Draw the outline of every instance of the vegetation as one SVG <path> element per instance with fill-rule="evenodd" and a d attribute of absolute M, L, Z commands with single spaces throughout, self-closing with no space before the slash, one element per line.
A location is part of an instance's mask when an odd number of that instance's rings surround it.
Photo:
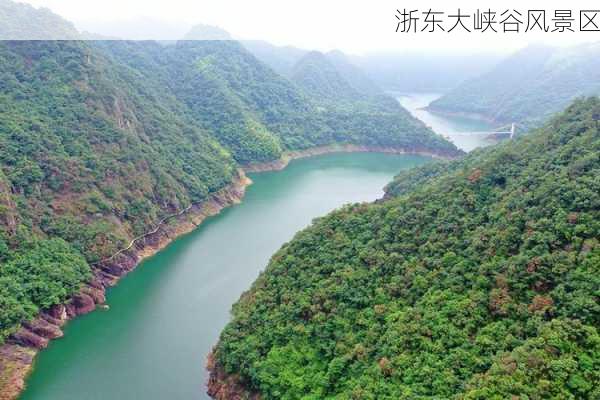
<path fill-rule="evenodd" d="M 313 99 L 321 110 L 341 110 L 349 113 L 360 110 L 376 113 L 393 112 L 403 109 L 394 99 L 384 95 L 382 91 L 374 84 L 356 67 L 349 62 L 341 52 L 332 52 L 327 55 L 313 50 L 307 54 L 297 62 L 292 73 L 291 79 Z"/>
<path fill-rule="evenodd" d="M 183 105 L 151 81 L 144 81 L 132 71 L 111 62 L 84 42 L 20 42 L 0 42 L 0 255 L 0 276 L 6 283 L 0 301 L 3 305 L 0 330 L 0 341 L 20 318 L 29 317 L 38 309 L 64 301 L 88 277 L 75 254 L 83 254 L 89 263 L 111 254 L 135 236 L 145 231 L 161 217 L 202 199 L 231 182 L 236 166 L 227 152 L 203 129 L 183 112 Z M 59 237 L 70 243 L 70 250 L 60 249 L 61 253 L 74 253 L 63 263 L 48 257 L 46 248 L 27 244 L 30 240 L 55 246 Z M 36 262 L 35 270 L 19 275 L 18 269 L 27 267 Z M 27 289 L 28 284 L 37 284 L 35 288 Z"/>
<path fill-rule="evenodd" d="M 89 265 L 126 246 L 131 239 L 149 230 L 158 220 L 204 199 L 232 182 L 240 165 L 277 159 L 286 151 L 336 143 L 374 144 L 457 154 L 457 149 L 401 110 L 398 118 L 373 119 L 369 113 L 351 120 L 342 115 L 320 113 L 311 99 L 293 83 L 264 66 L 235 41 L 184 41 L 166 46 L 155 42 L 5 41 L 0 43 L 0 279 L 4 282 L 0 296 L 0 342 L 24 320 L 32 317 L 38 310 L 67 300 L 91 274 Z M 49 257 L 47 248 L 55 248 L 61 260 Z M 198 29 L 193 34 L 217 34 L 213 31 Z"/>
<path fill-rule="evenodd" d="M 257 40 L 242 40 L 241 42 L 246 49 L 252 53 L 255 57 L 281 75 L 287 77 L 291 76 L 291 72 L 299 59 L 305 55 L 308 51 L 291 46 L 284 46 L 282 47 L 274 45 L 265 41 Z"/>
<path fill-rule="evenodd" d="M 28 4 L 6 0 L 0 0 L 0 40 L 54 40 L 77 39 L 80 35 L 72 24 L 45 8 L 35 8 Z"/>
<path fill-rule="evenodd" d="M 5 212 L 17 219 L 17 223 L 31 231 L 62 237 L 73 244 L 91 260 L 111 252 L 127 238 L 142 232 L 161 215 L 183 208 L 193 201 L 198 201 L 229 183 L 235 171 L 235 164 L 224 149 L 218 145 L 210 135 L 182 112 L 183 105 L 150 82 L 144 82 L 130 71 L 108 61 L 83 42 L 23 42 L 3 42 L 0 48 L 0 68 L 2 87 L 0 107 L 0 160 L 6 182 L 4 188 L 9 199 L 4 206 Z M 119 221 L 110 222 L 109 216 L 117 216 Z"/>
<path fill-rule="evenodd" d="M 401 175 L 388 186 L 386 199 L 377 203 L 350 205 L 317 220 L 274 255 L 266 270 L 234 306 L 232 320 L 224 330 L 215 351 L 217 365 L 227 373 L 237 375 L 251 391 L 259 392 L 264 399 L 508 399 L 595 399 L 600 397 L 600 301 L 600 99 L 590 98 L 577 102 L 542 128 L 518 140 L 474 152 L 459 161 L 428 165 Z"/>
<path fill-rule="evenodd" d="M 231 152 L 236 161 L 242 164 L 275 160 L 284 152 L 337 143 L 399 147 L 409 144 L 411 149 L 432 149 L 450 154 L 457 154 L 456 148 L 428 129 L 419 121 L 415 119 L 394 100 L 378 92 L 377 97 L 360 94 L 353 86 L 363 88 L 367 85 L 357 68 L 348 63 L 337 62 L 337 67 L 328 61 L 315 65 L 315 69 L 303 74 L 309 80 L 316 80 L 315 85 L 321 85 L 333 76 L 340 87 L 349 89 L 343 96 L 334 96 L 335 88 L 331 90 L 326 108 L 321 93 L 313 91 L 295 75 L 291 81 L 279 75 L 259 61 L 235 40 L 207 40 L 203 41 L 182 41 L 169 47 L 152 42 L 99 42 L 95 44 L 120 63 L 125 63 L 148 79 L 157 79 L 188 107 L 190 116 L 194 118 Z M 307 62 L 301 60 L 296 70 L 300 74 Z"/>
<path fill-rule="evenodd" d="M 379 95 L 383 94 L 382 90 L 368 77 L 366 73 L 350 61 L 348 57 L 342 52 L 338 50 L 334 50 L 325 54 L 329 63 L 333 65 L 341 76 L 347 81 L 349 85 L 359 92 L 368 95 Z"/>
<path fill-rule="evenodd" d="M 527 128 L 539 126 L 553 114 L 564 109 L 578 96 L 600 95 L 600 42 L 568 48 L 554 48 L 538 46 L 529 46 L 503 61 L 490 71 L 478 77 L 465 82 L 431 104 L 430 109 L 439 111 L 478 114 L 501 123 L 516 122 Z"/>
<path fill-rule="evenodd" d="M 29 241 L 22 244 L 19 252 L 5 254 L 0 271 L 0 307 L 2 311 L 0 315 L 0 337 L 4 337 L 13 331 L 21 321 L 34 317 L 39 310 L 64 302 L 69 299 L 71 294 L 79 288 L 80 283 L 90 278 L 90 271 L 85 259 L 71 246 L 61 239 L 55 239 Z"/>
<path fill-rule="evenodd" d="M 291 78 L 311 99 L 316 106 L 316 115 L 327 125 L 336 127 L 333 142 L 345 142 L 373 146 L 403 148 L 408 150 L 425 151 L 429 148 L 436 148 L 439 153 L 456 154 L 455 148 L 414 118 L 393 98 L 386 95 L 357 68 L 349 62 L 341 52 L 332 52 L 327 55 L 314 51 L 307 54 L 295 64 Z M 397 132 L 404 132 L 399 136 Z"/>

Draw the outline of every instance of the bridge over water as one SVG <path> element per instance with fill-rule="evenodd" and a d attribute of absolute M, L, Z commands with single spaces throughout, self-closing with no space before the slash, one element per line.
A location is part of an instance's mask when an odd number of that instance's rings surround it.
<path fill-rule="evenodd" d="M 515 122 L 499 127 L 491 131 L 473 131 L 457 133 L 453 133 L 452 136 L 460 136 L 481 135 L 485 135 L 492 138 L 499 138 L 508 137 L 509 139 L 513 139 L 516 131 L 516 124 Z"/>

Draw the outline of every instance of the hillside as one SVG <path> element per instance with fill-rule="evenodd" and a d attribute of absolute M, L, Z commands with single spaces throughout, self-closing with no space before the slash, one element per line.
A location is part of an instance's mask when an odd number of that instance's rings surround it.
<path fill-rule="evenodd" d="M 380 87 L 386 90 L 402 92 L 445 93 L 468 80 L 486 73 L 505 57 L 501 55 L 487 51 L 445 50 L 438 49 L 437 51 L 429 53 L 421 50 L 408 50 L 393 52 L 381 52 L 352 57 L 351 61 L 363 70 L 368 77 Z"/>
<path fill-rule="evenodd" d="M 151 42 L 98 42 L 98 46 L 120 63 L 124 63 L 150 79 L 158 78 L 180 100 L 187 105 L 191 116 L 207 129 L 230 151 L 235 159 L 242 165 L 279 159 L 283 153 L 339 143 L 349 143 L 358 145 L 428 150 L 433 149 L 448 154 L 458 154 L 454 147 L 427 128 L 403 109 L 391 98 L 375 103 L 369 100 L 353 104 L 351 117 L 343 107 L 344 99 L 339 99 L 339 106 L 332 98 L 329 104 L 336 107 L 323 110 L 318 96 L 298 84 L 279 75 L 257 59 L 237 41 L 210 40 L 206 41 L 181 41 L 172 46 L 164 46 Z M 385 104 L 386 115 L 375 118 L 366 110 L 375 104 Z M 350 86 L 340 75 L 340 84 Z M 331 64 L 334 74 L 338 74 Z"/>
<path fill-rule="evenodd" d="M 75 39 L 79 38 L 79 34 L 73 25 L 69 22 L 45 8 L 35 8 L 28 4 L 22 3 L 18 3 L 8 0 L 0 0 L 0 40 L 56 40 Z"/>
<path fill-rule="evenodd" d="M 337 73 L 343 79 L 354 89 L 365 94 L 381 94 L 381 90 L 362 69 L 353 62 L 358 57 L 351 57 L 338 50 L 330 51 L 326 53 L 321 53 L 317 51 L 310 51 L 290 46 L 277 46 L 264 41 L 241 41 L 244 47 L 262 62 L 269 66 L 281 75 L 287 77 L 292 78 L 304 64 L 316 63 L 325 64 L 321 68 L 329 68 L 334 67 Z"/>
<path fill-rule="evenodd" d="M 259 60 L 270 67 L 282 76 L 289 77 L 294 66 L 300 58 L 301 58 L 309 51 L 291 46 L 277 46 L 265 41 L 257 40 L 243 40 L 239 42 Z"/>
<path fill-rule="evenodd" d="M 316 51 L 312 51 L 307 54 L 298 61 L 294 67 L 291 78 L 294 82 L 313 98 L 323 102 L 330 102 L 359 101 L 364 95 L 354 87 L 343 77 L 341 73 L 325 54 Z"/>
<path fill-rule="evenodd" d="M 314 51 L 307 54 L 295 64 L 291 79 L 310 99 L 318 111 L 318 116 L 330 126 L 336 126 L 337 132 L 347 132 L 353 142 L 373 146 L 388 146 L 405 148 L 415 150 L 433 147 L 444 149 L 452 153 L 452 149 L 445 144 L 440 136 L 436 135 L 420 121 L 416 119 L 393 98 L 383 93 L 356 67 L 341 53 L 331 53 L 327 55 Z M 401 136 L 395 132 L 402 132 L 405 134 Z"/>
<path fill-rule="evenodd" d="M 285 94 L 287 82 L 281 80 L 272 72 L 244 52 L 235 41 L 183 41 L 167 47 L 154 42 L 100 42 L 94 43 L 119 63 L 124 63 L 149 79 L 157 80 L 183 103 L 187 106 L 188 114 L 213 134 L 232 154 L 236 161 L 243 164 L 260 161 L 268 161 L 279 158 L 283 152 L 279 138 L 267 128 L 261 119 L 261 113 L 268 111 L 266 107 L 267 99 L 272 100 L 270 106 L 277 107 L 283 103 L 285 107 L 290 107 L 288 98 L 279 101 Z M 258 104 L 249 102 L 261 98 L 263 103 Z M 265 91 L 273 90 L 271 97 L 265 95 Z M 278 86 L 274 91 L 268 82 Z"/>
<path fill-rule="evenodd" d="M 183 112 L 184 105 L 158 87 L 103 57 L 84 42 L 53 41 L 41 42 L 20 41 L 0 43 L 0 165 L 2 173 L 0 177 L 0 259 L 2 263 L 0 278 L 9 284 L 3 286 L 0 301 L 2 307 L 0 341 L 22 318 L 34 316 L 37 310 L 66 300 L 90 274 L 87 262 L 93 262 L 123 247 L 131 238 L 144 232 L 162 216 L 179 210 L 230 184 L 237 174 L 234 160 L 210 135 Z"/>
<path fill-rule="evenodd" d="M 525 128 L 539 126 L 553 114 L 562 110 L 577 97 L 600 94 L 600 44 L 596 43 L 567 48 L 556 48 L 537 46 L 531 46 L 519 51 L 503 61 L 487 73 L 464 83 L 431 104 L 429 108 L 433 111 L 474 114 L 499 123 L 517 122 Z"/>
<path fill-rule="evenodd" d="M 295 64 L 291 76 L 291 80 L 308 95 L 319 108 L 326 111 L 342 111 L 351 114 L 355 112 L 378 114 L 396 114 L 408 120 L 414 119 L 394 98 L 388 96 L 342 53 L 338 51 L 333 51 L 326 54 L 314 51 L 308 53 Z"/>
<path fill-rule="evenodd" d="M 194 40 L 220 40 L 224 41 L 233 39 L 229 33 L 219 27 L 215 26 L 199 24 L 192 27 L 182 39 L 187 41 Z"/>
<path fill-rule="evenodd" d="M 579 100 L 542 128 L 520 139 L 471 153 L 462 160 L 426 166 L 401 175 L 388 186 L 386 199 L 377 203 L 350 205 L 316 221 L 274 255 L 265 271 L 233 307 L 233 319 L 224 330 L 211 360 L 210 394 L 221 400 L 242 390 L 253 398 L 269 399 L 330 398 L 375 399 L 421 398 L 490 399 L 520 398 L 541 399 L 594 399 L 599 397 L 600 363 L 600 306 L 598 299 L 600 284 L 600 98 Z"/>
<path fill-rule="evenodd" d="M 279 159 L 285 152 L 346 143 L 452 155 L 460 154 L 456 148 L 407 115 L 374 120 L 357 116 L 350 122 L 331 113 L 321 114 L 312 100 L 291 82 L 270 70 L 234 41 L 184 41 L 167 46 L 153 42 L 7 41 L 0 43 L 0 213 L 0 277 L 5 283 L 0 294 L 0 342 L 41 310 L 68 300 L 98 270 L 89 266 L 127 246 L 132 239 L 150 230 L 160 219 L 206 200 L 237 183 L 239 166 Z M 109 270 L 107 281 L 124 272 L 122 266 L 102 266 Z"/>
<path fill-rule="evenodd" d="M 433 54 L 425 54 L 421 51 L 410 51 L 383 53 L 373 53 L 360 56 L 344 54 L 337 50 L 325 53 L 330 62 L 335 63 L 341 57 L 345 65 L 350 64 L 352 70 L 358 69 L 367 80 L 365 88 L 375 86 L 383 89 L 404 92 L 421 92 L 444 93 L 466 81 L 487 72 L 503 59 L 504 55 L 487 52 L 437 52 Z M 289 46 L 277 46 L 264 41 L 244 40 L 240 42 L 257 58 L 283 76 L 290 77 L 297 62 L 310 51 Z M 347 65 L 340 68 L 345 69 Z M 444 68 L 440 69 L 441 64 Z"/>
<path fill-rule="evenodd" d="M 357 66 L 341 51 L 334 50 L 325 54 L 328 60 L 336 69 L 343 79 L 344 79 L 349 83 L 352 88 L 361 93 L 368 95 L 378 95 L 382 94 L 382 90 Z"/>

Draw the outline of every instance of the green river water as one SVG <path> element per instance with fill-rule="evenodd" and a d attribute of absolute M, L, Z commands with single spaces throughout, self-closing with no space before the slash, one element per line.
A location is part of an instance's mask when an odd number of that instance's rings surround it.
<path fill-rule="evenodd" d="M 216 216 L 208 219 L 195 231 L 176 240 L 161 252 L 145 261 L 106 293 L 109 310 L 94 312 L 67 323 L 64 339 L 52 341 L 48 348 L 40 353 L 21 400 L 128 400 L 207 399 L 205 359 L 228 320 L 231 306 L 256 278 L 274 252 L 314 218 L 349 202 L 371 201 L 383 195 L 382 189 L 400 170 L 428 162 L 426 157 L 362 153 L 334 154 L 293 161 L 285 170 L 251 175 L 254 182 L 248 189 L 242 203 L 226 209 Z M 481 127 L 461 125 L 460 121 L 436 119 L 434 128 L 445 134 Z M 411 112 L 419 113 L 418 108 L 431 97 L 400 97 Z M 483 144 L 474 139 L 463 147 L 469 149 Z M 426 113 L 422 118 L 430 125 L 429 117 L 436 118 Z"/>
<path fill-rule="evenodd" d="M 39 354 L 22 399 L 64 400 L 129 399 L 206 399 L 205 384 L 207 376 L 204 366 L 207 353 L 216 342 L 220 331 L 228 321 L 231 306 L 256 278 L 274 252 L 314 218 L 348 202 L 369 201 L 381 197 L 383 187 L 398 171 L 426 162 L 425 157 L 362 153 L 358 154 L 335 154 L 294 161 L 283 171 L 250 175 L 254 182 L 248 189 L 242 203 L 224 210 L 218 215 L 208 219 L 195 231 L 176 240 L 165 249 L 147 260 L 110 290 L 107 297 L 109 311 L 97 311 L 69 322 L 65 330 L 65 337 L 51 342 L 48 348 Z"/>

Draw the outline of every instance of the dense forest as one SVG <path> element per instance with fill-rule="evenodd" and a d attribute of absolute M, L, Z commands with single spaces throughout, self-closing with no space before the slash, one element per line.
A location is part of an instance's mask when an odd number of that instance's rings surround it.
<path fill-rule="evenodd" d="M 144 232 L 163 215 L 181 209 L 230 183 L 236 173 L 236 163 L 214 138 L 185 113 L 183 104 L 157 87 L 128 70 L 108 61 L 84 42 L 45 42 L 20 41 L 0 43 L 0 253 L 2 288 L 0 338 L 11 332 L 22 317 L 34 315 L 37 310 L 66 300 L 89 275 L 89 264 L 123 247 L 134 236 Z"/>
<path fill-rule="evenodd" d="M 562 110 L 578 96 L 600 95 L 600 42 L 565 48 L 556 48 L 544 46 L 529 46 L 517 52 L 500 63 L 488 72 L 476 78 L 468 80 L 432 103 L 429 108 L 434 111 L 457 113 L 477 114 L 487 119 L 502 123 L 518 122 L 524 128 L 537 127 L 547 120 L 551 115 Z"/>
<path fill-rule="evenodd" d="M 401 174 L 387 188 L 386 198 L 373 204 L 352 204 L 316 220 L 274 255 L 265 271 L 233 308 L 233 319 L 223 331 L 214 355 L 213 379 L 223 372 L 240 381 L 247 389 L 265 399 L 507 399 L 596 399 L 600 397 L 600 302 L 600 98 L 579 99 L 564 112 L 530 135 L 471 153 L 461 160 L 431 164 Z"/>
<path fill-rule="evenodd" d="M 338 54 L 336 65 L 320 53 L 309 53 L 324 62 L 309 64 L 315 67 L 306 72 L 307 57 L 300 60 L 294 68 L 295 74 L 288 79 L 278 74 L 258 60 L 239 43 L 232 40 L 204 40 L 200 41 L 182 41 L 172 46 L 164 46 L 154 42 L 97 42 L 98 46 L 118 63 L 125 63 L 149 79 L 159 79 L 177 98 L 188 106 L 191 115 L 226 147 L 240 164 L 274 160 L 286 151 L 297 150 L 343 142 L 364 145 L 422 150 L 434 147 L 441 152 L 456 153 L 456 149 L 415 119 L 392 98 L 383 94 L 361 71 Z M 311 84 L 319 86 L 329 79 L 335 80 L 337 87 L 328 86 L 327 93 L 315 89 Z"/>
<path fill-rule="evenodd" d="M 91 275 L 91 265 L 126 246 L 131 239 L 151 229 L 159 219 L 202 201 L 234 182 L 239 168 L 252 163 L 276 160 L 288 151 L 341 143 L 380 146 L 458 155 L 460 151 L 398 107 L 384 116 L 348 119 L 343 111 L 323 112 L 308 93 L 255 58 L 236 41 L 211 40 L 172 43 L 112 41 L 0 41 L 0 281 L 0 343 L 18 328 L 20 322 L 36 315 L 41 310 L 68 300 Z M 17 7 L 20 19 L 44 20 L 48 10 L 37 10 L 25 5 Z M 197 28 L 189 35 L 216 34 L 214 30 Z M 59 29 L 69 30 L 67 22 Z"/>
<path fill-rule="evenodd" d="M 392 97 L 386 94 L 376 85 L 358 68 L 351 63 L 342 52 L 330 52 L 326 54 L 314 51 L 308 53 L 294 65 L 290 78 L 301 90 L 309 96 L 315 105 L 319 116 L 329 125 L 340 127 L 354 138 L 352 142 L 374 146 L 390 146 L 417 150 L 437 145 L 440 140 L 438 136 L 425 136 L 421 131 L 422 123 L 414 118 Z M 397 131 L 408 132 L 403 137 L 393 134 Z M 339 137 L 336 141 L 345 140 Z"/>

